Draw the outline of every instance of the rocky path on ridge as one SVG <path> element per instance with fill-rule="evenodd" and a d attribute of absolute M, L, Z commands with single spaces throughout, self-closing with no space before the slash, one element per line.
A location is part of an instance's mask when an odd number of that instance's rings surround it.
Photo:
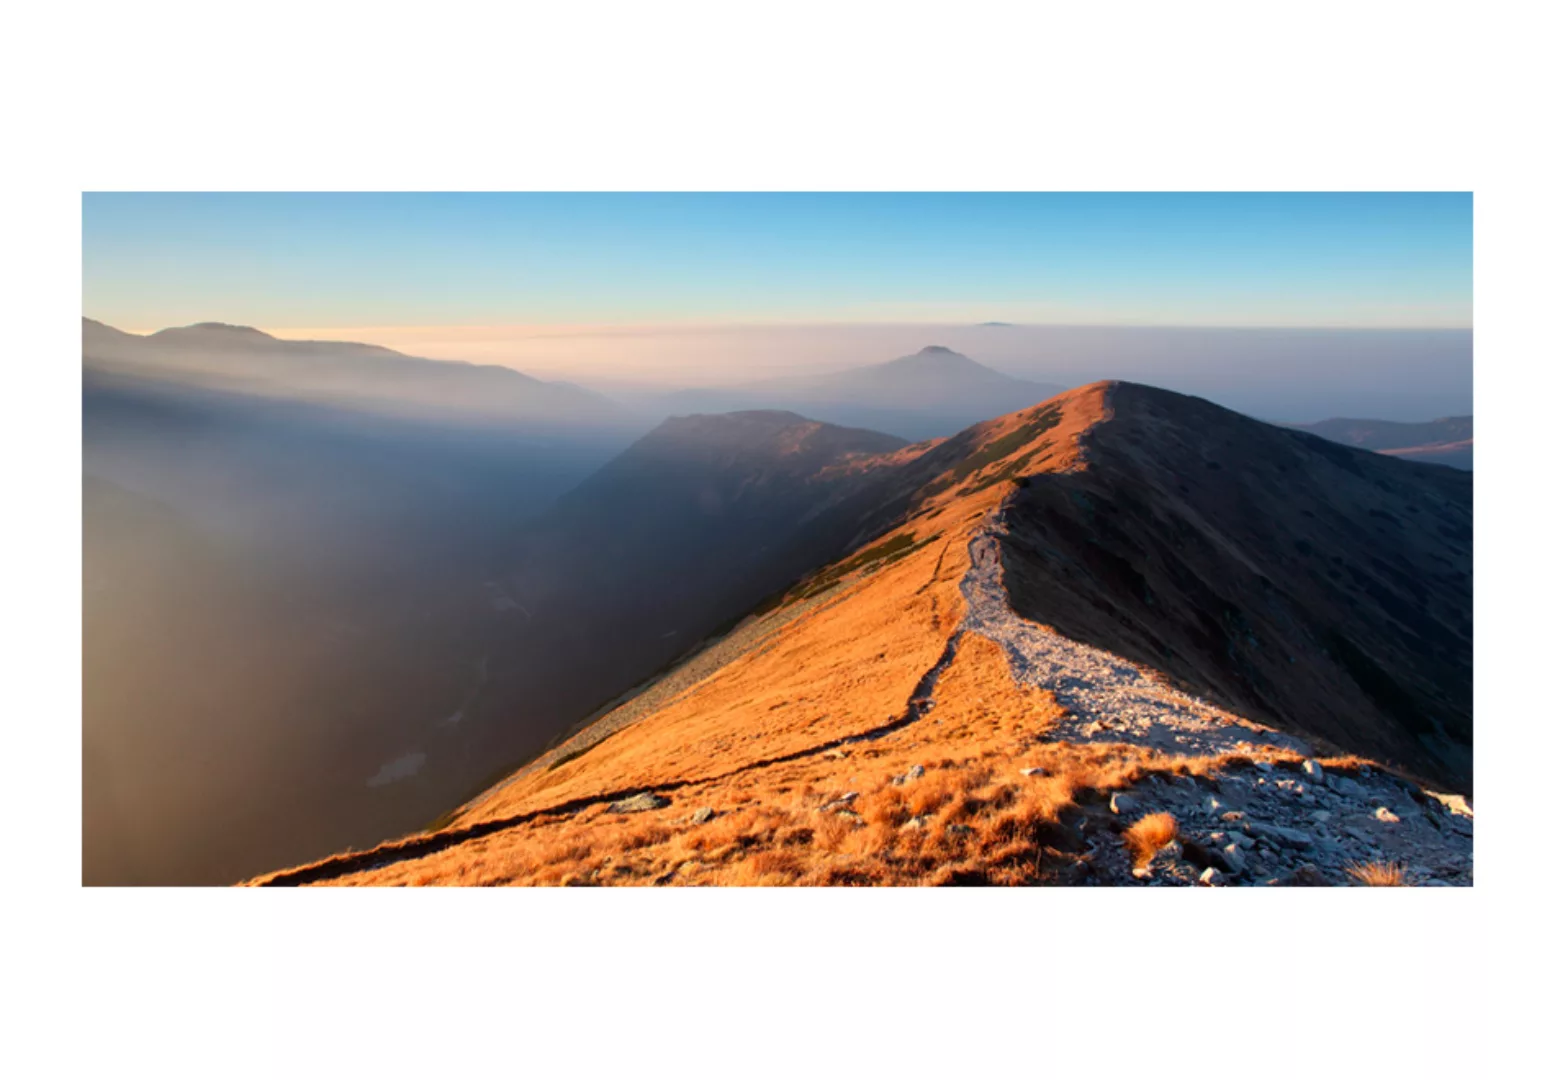
<path fill-rule="evenodd" d="M 1066 638 L 1017 614 L 1008 603 L 1001 560 L 1002 512 L 970 540 L 971 567 L 960 585 L 968 606 L 962 629 L 986 636 L 1003 647 L 1015 680 L 1051 692 L 1069 715 L 1043 738 L 1072 743 L 1124 743 L 1178 756 L 1282 754 L 1287 760 L 1228 765 L 1213 778 L 1151 776 L 1095 814 L 1098 824 L 1120 825 L 1154 811 L 1169 811 L 1178 821 L 1180 839 L 1154 859 L 1147 875 L 1135 876 L 1121 845 L 1107 828 L 1088 830 L 1098 883 L 1194 884 L 1213 868 L 1209 879 L 1241 884 L 1347 884 L 1347 868 L 1373 862 L 1402 862 L 1406 884 L 1469 885 L 1473 875 L 1473 809 L 1464 797 L 1431 792 L 1375 767 L 1325 771 L 1302 740 L 1251 722 L 1174 688 L 1153 672 L 1112 654 Z"/>

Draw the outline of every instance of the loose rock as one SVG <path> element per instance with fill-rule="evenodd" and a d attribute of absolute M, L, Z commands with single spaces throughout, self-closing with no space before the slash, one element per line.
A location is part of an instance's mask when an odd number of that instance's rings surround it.
<path fill-rule="evenodd" d="M 1300 830 L 1256 822 L 1248 822 L 1246 826 L 1248 833 L 1260 840 L 1272 840 L 1279 844 L 1287 844 L 1298 847 L 1307 847 L 1313 843 L 1313 838 L 1310 834 Z"/>
<path fill-rule="evenodd" d="M 608 812 L 617 813 L 635 813 L 657 809 L 670 805 L 670 799 L 653 793 L 644 793 L 611 803 L 607 808 Z"/>
<path fill-rule="evenodd" d="M 1138 809 L 1138 802 L 1133 797 L 1119 793 L 1114 793 L 1111 798 L 1109 805 L 1112 812 L 1119 815 L 1128 814 Z"/>

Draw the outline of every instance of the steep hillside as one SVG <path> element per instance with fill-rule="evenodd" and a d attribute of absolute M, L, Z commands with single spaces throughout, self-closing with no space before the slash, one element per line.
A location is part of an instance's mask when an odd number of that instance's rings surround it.
<path fill-rule="evenodd" d="M 1440 467 L 1414 466 L 1265 425 L 1203 401 L 1128 383 L 1113 390 L 1113 419 L 1091 433 L 1089 471 L 1026 486 L 1012 500 L 1005 554 L 1015 609 L 1075 639 L 1115 651 L 1182 680 L 1240 713 L 1406 765 L 1436 780 L 1465 788 L 1471 784 L 1472 706 L 1472 476 Z"/>
<path fill-rule="evenodd" d="M 1409 777 L 1460 770 L 1471 738 L 1467 709 L 1468 476 L 1378 457 L 1252 421 L 1191 398 L 1127 384 L 1101 383 L 970 429 L 949 441 L 852 463 L 871 483 L 830 510 L 855 515 L 866 499 L 891 519 L 869 518 L 856 549 L 759 607 L 736 630 L 617 705 L 573 738 L 460 808 L 442 829 L 269 876 L 267 883 L 416 884 L 1343 883 L 1370 864 L 1402 860 L 1409 882 L 1464 882 L 1472 878 L 1472 813 L 1461 798 L 1434 795 Z M 1398 583 L 1411 569 L 1440 576 L 1441 597 L 1419 597 Z M 1330 530 L 1349 539 L 1331 577 Z M 1403 514 L 1432 537 L 1410 539 Z M 1329 622 L 1347 602 L 1354 624 Z"/>
<path fill-rule="evenodd" d="M 880 463 L 911 460 L 926 450 L 874 432 L 837 428 L 781 411 L 673 418 L 629 448 L 560 501 L 556 508 L 517 538 L 505 569 L 492 582 L 524 617 L 492 655 L 497 683 L 523 684 L 530 738 L 541 744 L 583 714 L 687 653 L 695 644 L 818 564 L 833 560 L 868 534 L 862 508 L 874 508 L 891 470 Z M 505 742 L 504 761 L 539 748 L 514 741 L 510 724 L 492 725 L 491 737 Z"/>

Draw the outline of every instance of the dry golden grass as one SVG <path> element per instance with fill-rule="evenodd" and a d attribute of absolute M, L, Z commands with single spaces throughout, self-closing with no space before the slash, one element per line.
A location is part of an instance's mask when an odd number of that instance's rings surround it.
<path fill-rule="evenodd" d="M 1174 841 L 1177 835 L 1177 822 L 1170 813 L 1158 812 L 1143 817 L 1130 826 L 1122 835 L 1123 842 L 1132 855 L 1134 866 L 1140 868 L 1147 867 L 1158 851 Z"/>
<path fill-rule="evenodd" d="M 1370 862 L 1365 864 L 1347 868 L 1347 874 L 1360 884 L 1371 887 L 1401 887 L 1405 885 L 1405 866 L 1396 862 Z"/>
<path fill-rule="evenodd" d="M 769 646 L 735 660 L 650 716 L 554 771 L 521 777 L 476 804 L 451 827 L 446 845 L 413 858 L 386 851 L 380 866 L 326 877 L 327 884 L 561 885 L 566 884 L 885 885 L 1018 884 L 1054 880 L 1055 868 L 1079 858 L 1064 821 L 1079 814 L 1078 799 L 1132 785 L 1149 773 L 1213 775 L 1229 758 L 1174 758 L 1139 746 L 1043 742 L 1062 711 L 1050 695 L 1015 683 L 999 646 L 969 633 L 935 688 L 935 707 L 918 721 L 866 741 L 836 744 L 900 718 L 923 672 L 938 660 L 964 609 L 958 585 L 967 568 L 967 538 L 1004 495 L 1005 484 L 972 495 L 940 498 L 902 527 L 939 540 L 837 592 L 838 597 L 785 627 Z M 1139 821 L 1123 838 L 1143 864 L 1175 836 L 1175 821 L 1163 813 Z M 598 801 L 611 793 L 655 788 L 672 800 L 668 807 L 633 815 L 609 814 Z M 1101 396 L 1078 393 L 1074 415 L 1050 436 L 1063 448 L 1056 467 L 1073 465 L 1072 439 L 1100 406 Z M 517 814 L 527 818 L 477 839 L 459 839 L 460 826 L 504 822 Z M 848 792 L 857 793 L 846 814 L 820 808 Z M 990 438 L 1023 422 L 1018 413 L 989 426 Z M 698 826 L 690 814 L 704 806 L 717 814 Z M 897 782 L 916 764 L 926 768 L 923 777 Z M 585 807 L 569 814 L 554 811 L 563 803 Z M 1021 775 L 1034 766 L 1047 775 Z"/>

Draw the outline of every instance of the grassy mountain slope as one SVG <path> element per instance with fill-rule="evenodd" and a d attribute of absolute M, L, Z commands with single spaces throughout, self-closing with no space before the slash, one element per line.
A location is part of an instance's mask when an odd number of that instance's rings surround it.
<path fill-rule="evenodd" d="M 1346 751 L 1373 746 L 1396 751 L 1405 770 L 1441 761 L 1433 743 L 1463 736 L 1452 712 L 1464 691 L 1450 675 L 1467 643 L 1455 624 L 1458 593 L 1412 606 L 1369 594 L 1366 584 L 1390 577 L 1367 561 L 1364 580 L 1299 570 L 1286 583 L 1286 548 L 1251 549 L 1306 517 L 1246 491 L 1281 475 L 1292 491 L 1333 484 L 1346 516 L 1331 528 L 1354 529 L 1350 514 L 1423 512 L 1443 542 L 1409 546 L 1386 520 L 1351 537 L 1350 559 L 1446 560 L 1466 574 L 1467 538 L 1459 533 L 1467 477 L 1368 455 L 1225 413 L 1201 401 L 1125 384 L 1100 383 L 978 426 L 940 443 L 852 463 L 872 482 L 831 508 L 861 531 L 853 550 L 759 607 L 734 633 L 603 715 L 594 726 L 460 808 L 439 830 L 263 878 L 277 884 L 712 883 L 775 884 L 1072 882 L 1102 871 L 1086 826 L 1116 819 L 1096 804 L 1107 792 L 1162 776 L 1187 785 L 1252 766 L 1300 763 L 1292 741 L 1226 712 L 1258 699 L 1257 720 L 1313 737 L 1336 774 L 1370 768 Z M 967 621 L 974 544 L 1002 509 L 1004 574 L 1014 606 L 1032 622 L 1103 640 L 1119 659 L 1154 660 L 1247 739 L 1189 753 L 1066 731 L 1073 719 L 1059 692 L 1017 677 L 1004 650 Z M 1298 608 L 1291 597 L 1302 589 L 1367 608 L 1351 635 L 1350 685 L 1331 666 L 1338 640 L 1298 639 L 1286 624 L 1328 617 L 1318 599 Z M 1236 663 L 1249 638 L 1208 634 L 1199 606 L 1235 602 L 1228 626 L 1287 627 L 1287 636 L 1266 639 L 1300 652 L 1286 669 Z M 1300 695 L 1316 671 L 1356 710 L 1353 728 L 1327 702 L 1306 709 Z M 1222 495 L 1193 494 L 1203 477 L 1247 469 Z M 1165 641 L 1208 639 L 1174 670 Z M 1414 730 L 1410 712 L 1429 696 L 1441 726 Z M 1447 664 L 1440 686 L 1419 681 L 1425 656 Z M 1228 598 L 1195 552 L 1226 563 Z M 1402 640 L 1389 651 L 1376 643 L 1389 619 Z M 1232 455 L 1239 448 L 1268 458 L 1251 463 Z M 1178 477 L 1191 450 L 1202 463 Z M 1098 514 L 1125 514 L 1098 528 Z M 1452 637 L 1432 638 L 1443 619 Z M 1094 538 L 1071 528 L 1085 520 Z"/>

